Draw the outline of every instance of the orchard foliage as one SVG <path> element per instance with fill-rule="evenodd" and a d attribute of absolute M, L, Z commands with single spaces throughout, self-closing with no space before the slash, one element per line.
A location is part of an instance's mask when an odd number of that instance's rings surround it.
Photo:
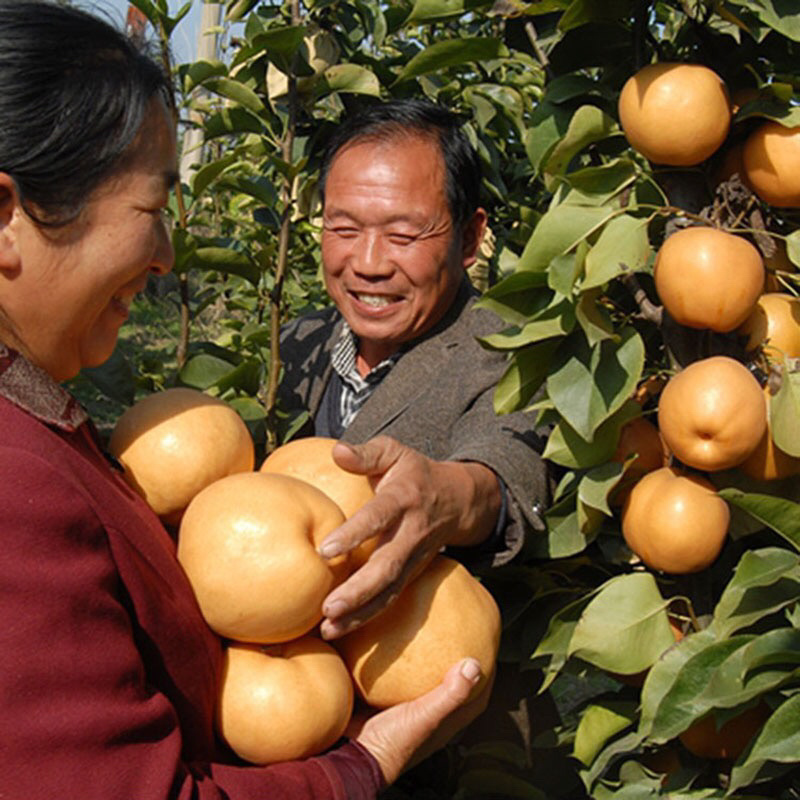
<path fill-rule="evenodd" d="M 177 369 L 139 383 L 140 390 L 177 383 L 202 389 L 232 402 L 265 448 L 290 436 L 292 424 L 273 403 L 280 365 L 275 336 L 279 323 L 326 301 L 319 277 L 319 209 L 315 189 L 320 147 L 344 111 L 380 97 L 425 95 L 459 111 L 483 161 L 492 235 L 480 278 L 491 284 L 480 302 L 506 320 L 506 329 L 482 342 L 510 359 L 494 398 L 498 414 L 523 409 L 548 433 L 545 454 L 558 483 L 541 532 L 532 538 L 522 560 L 484 576 L 503 609 L 505 632 L 500 658 L 522 669 L 530 699 L 552 702 L 554 713 L 533 718 L 531 749 L 493 740 L 449 749 L 435 774 L 413 771 L 387 794 L 399 798 L 797 798 L 800 792 L 800 476 L 757 484 L 735 468 L 709 475 L 732 510 L 731 528 L 721 555 L 710 568 L 687 576 L 648 570 L 624 544 L 615 494 L 637 459 L 614 457 L 622 426 L 639 415 L 655 421 L 660 390 L 670 375 L 699 359 L 721 354 L 735 357 L 779 390 L 770 397 L 774 441 L 790 456 L 800 456 L 800 364 L 775 352 L 746 352 L 741 335 L 680 327 L 663 311 L 653 281 L 654 258 L 668 233 L 699 222 L 745 237 L 758 248 L 779 291 L 798 293 L 799 209 L 772 207 L 755 195 L 728 162 L 748 134 L 769 119 L 787 127 L 800 126 L 800 12 L 783 0 L 493 0 L 321 0 L 317 2 L 236 0 L 227 4 L 229 40 L 224 59 L 177 65 L 186 123 L 202 127 L 205 144 L 195 171 L 175 198 L 176 273 L 186 276 L 184 306 L 195 318 L 214 303 L 223 307 L 223 334 L 208 342 L 191 335 L 186 357 Z M 620 88 L 633 73 L 654 60 L 704 64 L 723 78 L 735 102 L 728 138 L 704 163 L 681 168 L 653 165 L 628 144 L 616 113 Z M 687 731 L 710 713 L 719 727 L 754 707 L 760 725 L 741 753 L 717 760 L 692 754 Z M 165 0 L 134 0 L 166 41 L 185 8 L 171 17 Z"/>

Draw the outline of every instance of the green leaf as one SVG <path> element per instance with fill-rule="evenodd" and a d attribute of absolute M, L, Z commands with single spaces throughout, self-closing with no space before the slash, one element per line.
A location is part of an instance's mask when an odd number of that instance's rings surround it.
<path fill-rule="evenodd" d="M 614 577 L 605 583 L 584 610 L 573 632 L 567 656 L 576 656 L 600 668 L 624 674 L 635 674 L 650 667 L 675 641 L 665 611 L 667 603 L 661 595 L 652 573 L 638 572 Z"/>
<path fill-rule="evenodd" d="M 589 441 L 585 440 L 564 420 L 559 420 L 553 427 L 549 435 L 543 455 L 544 458 L 554 463 L 568 468 L 581 469 L 593 467 L 609 461 L 615 451 L 621 427 L 628 421 L 640 413 L 639 405 L 632 400 L 623 405 L 621 409 L 604 422 L 595 430 L 593 439 Z"/>
<path fill-rule="evenodd" d="M 551 260 L 547 274 L 548 278 L 548 286 L 563 297 L 571 297 L 576 281 L 583 271 L 585 258 L 589 248 L 587 243 L 583 241 L 571 252 L 557 256 Z M 528 274 L 540 274 L 538 273 L 524 273 Z"/>
<path fill-rule="evenodd" d="M 542 385 L 546 377 L 556 344 L 551 340 L 523 347 L 513 353 L 508 367 L 496 387 L 493 400 L 495 412 L 500 415 L 525 408 Z"/>
<path fill-rule="evenodd" d="M 197 242 L 194 236 L 185 229 L 175 226 L 172 231 L 172 242 L 175 258 L 173 269 L 174 274 L 181 274 L 187 270 L 196 251 L 197 247 Z"/>
<path fill-rule="evenodd" d="M 641 271 L 647 263 L 651 253 L 647 229 L 649 221 L 624 214 L 613 219 L 604 227 L 597 241 L 590 250 L 585 260 L 585 277 L 581 284 L 582 290 L 603 286 L 624 273 Z"/>
<path fill-rule="evenodd" d="M 572 118 L 566 133 L 562 139 L 555 145 L 542 169 L 544 174 L 546 187 L 551 191 L 560 183 L 561 177 L 566 171 L 572 160 L 579 152 L 589 145 L 610 135 L 617 127 L 616 123 L 600 109 L 591 105 L 584 105 L 577 109 Z"/>
<path fill-rule="evenodd" d="M 516 349 L 555 337 L 563 336 L 571 331 L 575 325 L 574 307 L 571 301 L 557 298 L 549 306 L 536 314 L 521 329 L 513 327 L 496 334 L 492 334 L 479 338 L 480 343 L 489 348 L 500 350 Z"/>
<path fill-rule="evenodd" d="M 232 176 L 226 175 L 225 180 L 225 185 L 231 187 L 236 191 L 249 196 L 258 201 L 266 206 L 276 206 L 279 202 L 278 194 L 272 182 L 267 178 L 263 176 L 253 177 L 247 177 L 240 175 Z"/>
<path fill-rule="evenodd" d="M 582 292 L 575 310 L 577 320 L 586 337 L 589 344 L 593 347 L 603 340 L 612 338 L 616 335 L 610 315 L 605 309 L 598 304 L 603 292 L 599 287 L 596 289 Z"/>
<path fill-rule="evenodd" d="M 745 511 L 755 519 L 772 529 L 793 545 L 795 549 L 800 550 L 800 504 L 776 496 L 753 493 L 746 493 L 738 489 L 730 488 L 724 488 L 719 491 L 720 496 L 729 503 Z"/>
<path fill-rule="evenodd" d="M 800 230 L 796 230 L 789 234 L 786 238 L 787 255 L 792 263 L 796 265 L 800 265 Z"/>
<path fill-rule="evenodd" d="M 652 721 L 650 739 L 657 743 L 664 743 L 674 738 L 685 730 L 695 721 L 713 709 L 704 691 L 715 671 L 728 656 L 754 639 L 754 635 L 741 635 L 709 644 L 700 651 L 694 654 L 683 664 L 672 685 L 659 704 Z"/>
<path fill-rule="evenodd" d="M 774 710 L 752 743 L 749 749 L 734 767 L 731 772 L 729 791 L 734 791 L 759 780 L 761 772 L 768 762 L 796 766 L 800 749 L 800 694 L 795 694 Z"/>
<path fill-rule="evenodd" d="M 531 546 L 536 557 L 563 558 L 582 552 L 593 541 L 602 521 L 602 514 L 596 512 L 593 519 L 583 517 L 578 507 L 577 492 L 573 492 L 549 508 L 545 513 L 546 533 L 532 537 Z"/>
<path fill-rule="evenodd" d="M 642 735 L 635 731 L 611 740 L 595 758 L 590 768 L 581 772 L 581 777 L 585 785 L 591 787 L 606 771 L 612 762 L 639 749 L 642 743 Z M 663 795 L 654 787 L 642 787 L 638 783 L 613 789 L 613 793 L 607 796 L 594 791 L 591 796 L 595 800 L 656 800 Z M 685 796 L 670 792 L 668 800 L 685 800 Z"/>
<path fill-rule="evenodd" d="M 496 84 L 479 84 L 464 91 L 465 98 L 469 98 L 470 102 L 484 109 L 484 123 L 481 127 L 485 130 L 489 127 L 488 109 L 480 103 L 480 100 L 488 100 L 491 106 L 491 119 L 495 119 L 497 107 L 522 127 L 524 124 L 522 120 L 525 110 L 525 102 L 520 92 L 509 86 L 504 86 Z"/>
<path fill-rule="evenodd" d="M 228 72 L 228 68 L 224 62 L 217 60 L 198 60 L 188 65 L 185 71 L 184 78 L 184 91 L 188 93 L 198 86 L 201 85 L 210 78 L 226 76 Z"/>
<path fill-rule="evenodd" d="M 735 569 L 733 577 L 724 590 L 714 610 L 713 617 L 708 629 L 718 637 L 724 637 L 784 608 L 800 599 L 800 556 L 783 548 L 763 548 L 744 553 Z"/>
<path fill-rule="evenodd" d="M 255 422 L 263 420 L 266 416 L 266 412 L 263 404 L 253 397 L 236 397 L 228 401 L 230 406 L 247 422 Z"/>
<path fill-rule="evenodd" d="M 408 23 L 419 23 L 432 22 L 461 16 L 467 12 L 491 4 L 491 0 L 415 0 L 413 7 L 406 21 Z"/>
<path fill-rule="evenodd" d="M 635 182 L 637 175 L 636 165 L 630 160 L 625 158 L 619 158 L 602 165 L 588 167 L 571 171 L 564 175 L 564 185 L 569 188 L 563 202 L 568 205 L 580 205 L 599 206 L 607 204 L 614 198 Z"/>
<path fill-rule="evenodd" d="M 552 103 L 562 103 L 583 96 L 598 92 L 598 83 L 588 76 L 571 73 L 569 74 L 556 76 L 547 84 L 546 101 Z"/>
<path fill-rule="evenodd" d="M 800 664 L 800 631 L 790 628 L 777 628 L 761 634 L 744 646 L 736 650 L 721 663 L 712 676 L 702 696 L 703 701 L 711 708 L 732 708 L 746 703 L 795 678 Z"/>
<path fill-rule="evenodd" d="M 179 8 L 175 15 L 172 19 L 172 28 L 176 25 L 188 14 L 192 7 L 193 0 L 187 0 L 181 8 Z"/>
<path fill-rule="evenodd" d="M 549 657 L 549 663 L 547 669 L 549 679 L 548 683 L 552 681 L 566 662 L 572 636 L 583 611 L 600 587 L 597 587 L 586 594 L 571 602 L 556 612 L 551 618 L 546 632 L 529 658 L 534 662 Z M 539 688 L 539 693 L 545 691 L 546 685 Z"/>
<path fill-rule="evenodd" d="M 578 533 L 588 542 L 592 541 L 600 530 L 605 516 L 602 511 L 591 505 L 584 502 L 579 493 L 576 497 L 576 508 Z"/>
<path fill-rule="evenodd" d="M 506 322 L 519 326 L 523 325 L 530 317 L 546 308 L 552 300 L 552 292 L 547 289 L 547 273 L 514 272 L 506 277 L 490 288 L 476 301 L 475 307 L 489 309 Z"/>
<path fill-rule="evenodd" d="M 370 70 L 355 64 L 337 64 L 326 69 L 323 74 L 326 90 L 332 92 L 342 92 L 380 97 L 380 83 L 376 75 Z"/>
<path fill-rule="evenodd" d="M 225 376 L 235 369 L 235 365 L 223 359 L 204 353 L 202 353 L 189 359 L 179 373 L 180 380 L 184 385 L 203 390 L 215 385 Z"/>
<path fill-rule="evenodd" d="M 254 114 L 242 107 L 229 107 L 213 114 L 205 121 L 204 130 L 206 139 L 210 140 L 217 137 L 232 134 L 249 133 L 264 134 L 266 129 L 264 123 Z"/>
<path fill-rule="evenodd" d="M 241 21 L 261 0 L 227 0 L 226 5 L 226 19 L 233 22 Z"/>
<path fill-rule="evenodd" d="M 581 479 L 578 488 L 578 495 L 580 502 L 600 511 L 607 516 L 611 516 L 612 512 L 608 504 L 609 495 L 618 483 L 623 471 L 623 464 L 618 462 L 606 462 L 587 471 Z"/>
<path fill-rule="evenodd" d="M 474 62 L 485 61 L 507 55 L 507 51 L 501 40 L 492 38 L 472 37 L 465 37 L 460 39 L 444 40 L 431 45 L 413 57 L 400 72 L 395 83 L 399 83 L 423 75 Z"/>
<path fill-rule="evenodd" d="M 588 442 L 593 440 L 597 428 L 626 402 L 631 395 L 641 376 L 644 365 L 644 346 L 640 336 L 633 328 L 625 328 L 621 332 L 618 340 L 607 340 L 590 347 L 582 334 L 570 336 L 560 348 L 553 371 L 547 379 L 547 391 L 557 410 L 582 439 Z"/>
<path fill-rule="evenodd" d="M 785 361 L 782 376 L 781 387 L 777 393 L 770 398 L 770 423 L 773 439 L 777 447 L 789 455 L 800 458 L 800 367 L 791 370 Z"/>
<path fill-rule="evenodd" d="M 518 270 L 545 271 L 554 258 L 568 253 L 593 232 L 600 229 L 615 214 L 615 210 L 605 207 L 597 208 L 566 205 L 562 204 L 548 210 L 538 222 L 520 258 Z"/>
<path fill-rule="evenodd" d="M 257 50 L 264 52 L 271 61 L 280 67 L 286 65 L 289 58 L 296 53 L 302 44 L 307 33 L 303 26 L 287 26 L 280 28 L 276 28 L 258 33 L 253 36 L 252 43 Z"/>
<path fill-rule="evenodd" d="M 557 11 L 561 11 L 569 7 L 572 0 L 535 0 L 531 3 L 523 3 L 518 6 L 519 10 L 523 11 L 527 15 L 533 16 L 549 14 Z"/>
<path fill-rule="evenodd" d="M 732 4 L 748 9 L 763 23 L 793 41 L 800 42 L 800 16 L 797 12 L 797 4 L 792 0 L 729 0 Z"/>
<path fill-rule="evenodd" d="M 669 648 L 650 668 L 642 688 L 641 699 L 641 710 L 638 733 L 645 738 L 650 735 L 654 721 L 661 705 L 678 678 L 683 667 L 691 658 L 716 642 L 714 635 L 705 629 L 685 637 L 678 646 Z"/>
<path fill-rule="evenodd" d="M 237 80 L 224 77 L 212 77 L 204 81 L 204 87 L 209 90 L 234 102 L 253 113 L 260 113 L 264 111 L 264 105 L 259 96 L 251 89 Z"/>
<path fill-rule="evenodd" d="M 192 192 L 195 199 L 199 197 L 206 188 L 227 169 L 238 161 L 236 154 L 230 154 L 221 158 L 205 164 L 193 174 L 191 181 Z"/>
<path fill-rule="evenodd" d="M 245 394 L 254 395 L 258 393 L 261 383 L 263 369 L 261 363 L 254 359 L 247 359 L 228 372 L 214 383 L 221 393 L 231 390 Z"/>
<path fill-rule="evenodd" d="M 525 147 L 527 156 L 537 175 L 541 172 L 543 165 L 551 152 L 564 135 L 568 128 L 571 115 L 569 110 L 544 100 L 533 111 L 528 122 L 525 138 Z"/>
<path fill-rule="evenodd" d="M 573 748 L 573 756 L 585 765 L 589 766 L 608 741 L 633 724 L 636 716 L 636 704 L 629 701 L 606 700 L 590 704 L 583 713 L 576 732 Z"/>
<path fill-rule="evenodd" d="M 606 0 L 602 3 L 598 3 L 593 0 L 573 0 L 558 22 L 559 30 L 566 31 L 596 21 L 610 20 L 615 21 L 624 18 L 626 14 L 630 13 L 630 5 L 628 0 Z"/>
<path fill-rule="evenodd" d="M 194 252 L 190 267 L 197 269 L 204 269 L 217 271 L 227 274 L 238 275 L 245 278 L 254 285 L 258 285 L 261 273 L 257 264 L 253 262 L 247 253 L 223 247 L 201 247 Z"/>

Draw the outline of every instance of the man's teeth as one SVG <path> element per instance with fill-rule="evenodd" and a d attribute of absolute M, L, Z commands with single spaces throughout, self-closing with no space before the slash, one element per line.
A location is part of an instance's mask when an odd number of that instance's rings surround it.
<path fill-rule="evenodd" d="M 365 294 L 358 293 L 356 296 L 360 302 L 373 307 L 383 307 L 387 306 L 391 303 L 391 299 L 388 296 Z"/>

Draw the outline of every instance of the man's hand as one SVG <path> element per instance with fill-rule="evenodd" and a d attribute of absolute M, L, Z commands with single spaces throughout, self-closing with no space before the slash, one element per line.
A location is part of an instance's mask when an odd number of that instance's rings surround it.
<path fill-rule="evenodd" d="M 322 636 L 327 639 L 336 638 L 364 623 L 393 601 L 408 581 L 418 574 L 445 545 L 470 546 L 485 540 L 495 526 L 502 500 L 497 478 L 489 468 L 476 462 L 436 462 L 386 436 L 379 436 L 362 445 L 336 444 L 333 451 L 334 460 L 345 470 L 369 476 L 375 486 L 375 497 L 326 538 L 319 548 L 321 554 L 328 558 L 350 551 L 372 536 L 378 536 L 378 544 L 368 561 L 346 581 L 329 594 L 323 604 Z"/>

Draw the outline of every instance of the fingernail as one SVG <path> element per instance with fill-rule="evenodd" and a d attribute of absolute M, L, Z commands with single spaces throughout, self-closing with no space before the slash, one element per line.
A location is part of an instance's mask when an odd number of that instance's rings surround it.
<path fill-rule="evenodd" d="M 473 683 L 477 682 L 481 675 L 481 668 L 479 662 L 473 658 L 464 659 L 460 670 L 463 677 Z"/>
<path fill-rule="evenodd" d="M 342 600 L 334 600 L 323 605 L 323 612 L 326 617 L 333 618 L 340 616 L 347 611 L 347 604 Z"/>
<path fill-rule="evenodd" d="M 323 542 L 318 549 L 318 553 L 324 558 L 328 559 L 339 555 L 342 553 L 342 549 L 339 543 L 335 541 L 330 542 Z"/>

